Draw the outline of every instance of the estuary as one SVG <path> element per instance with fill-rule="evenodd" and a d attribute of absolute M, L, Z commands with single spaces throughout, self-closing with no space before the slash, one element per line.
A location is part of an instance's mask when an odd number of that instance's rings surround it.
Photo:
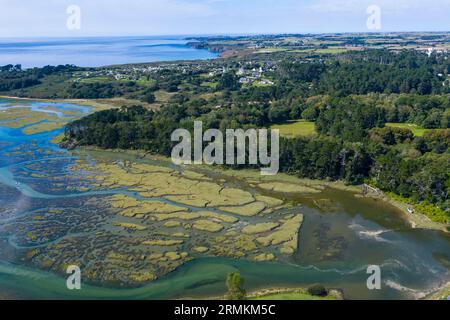
<path fill-rule="evenodd" d="M 347 299 L 397 299 L 420 298 L 450 281 L 450 237 L 448 233 L 412 228 L 402 212 L 386 203 L 362 196 L 353 190 L 342 190 L 329 183 L 299 179 L 281 174 L 271 177 L 261 177 L 258 171 L 236 171 L 204 167 L 175 166 L 167 159 L 130 152 L 92 150 L 86 149 L 69 151 L 59 148 L 57 143 L 66 123 L 94 111 L 92 107 L 60 102 L 0 99 L 0 298 L 113 299 L 155 299 L 216 296 L 225 293 L 225 279 L 227 272 L 240 271 L 249 290 L 271 287 L 304 287 L 316 283 L 342 290 Z M 71 291 L 66 288 L 66 267 L 75 264 L 80 265 L 82 272 L 82 289 Z M 382 272 L 382 290 L 367 290 L 367 265 L 380 265 Z"/>

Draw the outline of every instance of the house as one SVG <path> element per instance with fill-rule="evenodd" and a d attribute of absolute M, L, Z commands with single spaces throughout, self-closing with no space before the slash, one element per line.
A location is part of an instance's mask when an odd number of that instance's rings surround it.
<path fill-rule="evenodd" d="M 239 79 L 239 83 L 243 84 L 247 84 L 251 82 L 251 80 L 247 77 L 243 77 Z"/>

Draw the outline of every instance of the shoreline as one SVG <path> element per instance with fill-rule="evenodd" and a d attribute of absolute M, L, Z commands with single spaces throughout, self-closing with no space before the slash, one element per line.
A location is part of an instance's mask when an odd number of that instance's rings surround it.
<path fill-rule="evenodd" d="M 286 295 L 293 294 L 291 295 L 300 294 L 304 299 L 291 299 L 294 300 L 346 300 L 344 293 L 340 288 L 331 288 L 327 289 L 329 295 L 322 297 L 318 296 L 314 296 L 308 293 L 307 288 L 293 287 L 267 287 L 248 292 L 245 300 L 264 300 L 265 297 L 269 298 L 275 295 Z M 450 300 L 450 282 L 448 282 L 430 292 L 425 293 L 424 291 L 422 297 L 416 297 L 415 300 Z M 215 301 L 226 300 L 226 294 L 217 296 L 189 297 L 189 296 L 177 299 L 175 300 L 213 300 Z"/>
<path fill-rule="evenodd" d="M 408 210 L 411 206 L 410 204 L 394 199 L 382 191 L 378 193 L 370 192 L 368 194 L 359 196 L 362 198 L 369 198 L 382 201 L 398 209 L 414 230 L 415 229 L 425 229 L 432 230 L 441 231 L 445 233 L 450 233 L 450 224 L 446 224 L 438 222 L 433 221 L 427 216 L 423 214 L 414 212 L 409 212 Z"/>
<path fill-rule="evenodd" d="M 435 291 L 425 296 L 422 300 L 450 300 L 450 282 L 448 282 Z"/>
<path fill-rule="evenodd" d="M 322 297 L 320 296 L 316 296 L 309 294 L 307 288 L 288 288 L 290 287 L 283 288 L 279 288 L 273 287 L 275 288 L 265 288 L 254 291 L 247 294 L 247 298 L 250 300 L 267 297 L 274 295 L 283 294 L 304 294 L 311 297 L 312 300 L 316 300 L 317 298 L 320 300 L 345 300 L 343 292 L 339 289 L 333 288 L 327 289 L 328 293 L 327 295 Z"/>
<path fill-rule="evenodd" d="M 418 213 L 408 213 L 409 204 L 393 199 L 381 191 L 379 193 L 371 192 L 363 194 L 363 185 L 347 185 L 342 181 L 330 181 L 301 178 L 283 173 L 281 173 L 271 178 L 274 180 L 289 183 L 289 182 L 298 184 L 300 186 L 309 186 L 313 185 L 349 192 L 353 194 L 355 198 L 376 200 L 392 206 L 397 209 L 406 222 L 408 222 L 413 229 L 424 229 L 440 231 L 446 233 L 450 233 L 450 225 L 443 224 L 438 222 L 434 222 L 425 215 Z M 143 161 L 149 156 L 151 160 L 166 161 L 170 164 L 170 158 L 159 155 L 154 155 L 141 150 L 125 150 L 117 149 L 113 150 L 100 148 L 91 146 L 76 147 L 80 151 L 85 150 L 116 153 L 125 153 L 129 155 L 138 157 Z M 214 167 L 202 165 L 198 168 L 232 177 L 248 180 L 250 178 L 244 175 L 250 175 L 259 174 L 257 170 L 248 169 L 236 170 L 226 168 Z M 192 166 L 184 166 L 194 171 L 196 169 Z M 243 174 L 241 177 L 239 173 Z M 235 173 L 236 175 L 230 174 Z"/>
<path fill-rule="evenodd" d="M 88 107 L 92 107 L 92 112 L 95 112 L 103 110 L 112 109 L 119 107 L 119 106 L 114 105 L 114 102 L 119 102 L 121 99 L 110 98 L 112 99 L 101 99 L 97 100 L 91 99 L 46 99 L 38 98 L 20 97 L 14 96 L 0 95 L 0 99 L 6 99 L 28 101 L 44 102 L 53 103 L 66 103 L 78 105 Z M 127 99 L 123 99 L 124 102 Z"/>
<path fill-rule="evenodd" d="M 251 291 L 246 294 L 246 298 L 242 301 L 255 300 L 264 300 L 263 298 L 272 296 L 277 295 L 287 295 L 291 294 L 293 295 L 297 294 L 305 297 L 305 299 L 291 299 L 299 301 L 302 300 L 308 301 L 315 300 L 345 300 L 343 292 L 339 289 L 335 288 L 331 288 L 327 289 L 328 293 L 326 296 L 315 296 L 308 293 L 307 288 L 301 287 L 267 287 Z M 192 300 L 215 301 L 228 300 L 226 297 L 226 293 L 222 295 L 214 296 L 192 297 L 187 296 L 182 298 L 176 299 L 181 301 L 186 300 Z"/>

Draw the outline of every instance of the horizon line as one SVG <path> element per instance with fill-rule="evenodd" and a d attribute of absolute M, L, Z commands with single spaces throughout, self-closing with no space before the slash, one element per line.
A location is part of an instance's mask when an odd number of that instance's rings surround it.
<path fill-rule="evenodd" d="M 413 34 L 422 33 L 435 34 L 437 33 L 450 34 L 450 30 L 437 30 L 435 31 L 349 31 L 327 32 L 288 32 L 250 33 L 216 33 L 210 34 L 206 33 L 188 34 L 150 34 L 106 35 L 63 35 L 55 36 L 57 35 L 43 36 L 0 36 L 0 39 L 40 39 L 38 38 L 46 39 L 69 38 L 92 38 L 137 37 L 234 37 L 257 36 L 262 36 L 305 35 L 333 35 L 370 34 L 374 35 L 393 34 Z"/>

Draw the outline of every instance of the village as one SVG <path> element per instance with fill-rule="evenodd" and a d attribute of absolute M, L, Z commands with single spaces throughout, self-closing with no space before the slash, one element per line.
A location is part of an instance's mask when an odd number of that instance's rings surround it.
<path fill-rule="evenodd" d="M 200 61 L 196 62 L 171 62 L 159 64 L 150 64 L 128 65 L 94 68 L 74 73 L 73 78 L 73 82 L 88 83 L 96 83 L 112 81 L 137 82 L 140 84 L 149 84 L 151 80 L 158 76 L 164 76 L 165 73 L 177 73 L 185 75 L 199 75 L 206 79 L 213 79 L 219 77 L 228 72 L 234 73 L 239 79 L 239 83 L 244 86 L 270 86 L 274 85 L 271 74 L 276 71 L 276 63 L 270 61 L 266 62 L 262 62 L 254 60 L 242 61 L 231 64 L 227 62 L 208 61 L 204 62 Z"/>

